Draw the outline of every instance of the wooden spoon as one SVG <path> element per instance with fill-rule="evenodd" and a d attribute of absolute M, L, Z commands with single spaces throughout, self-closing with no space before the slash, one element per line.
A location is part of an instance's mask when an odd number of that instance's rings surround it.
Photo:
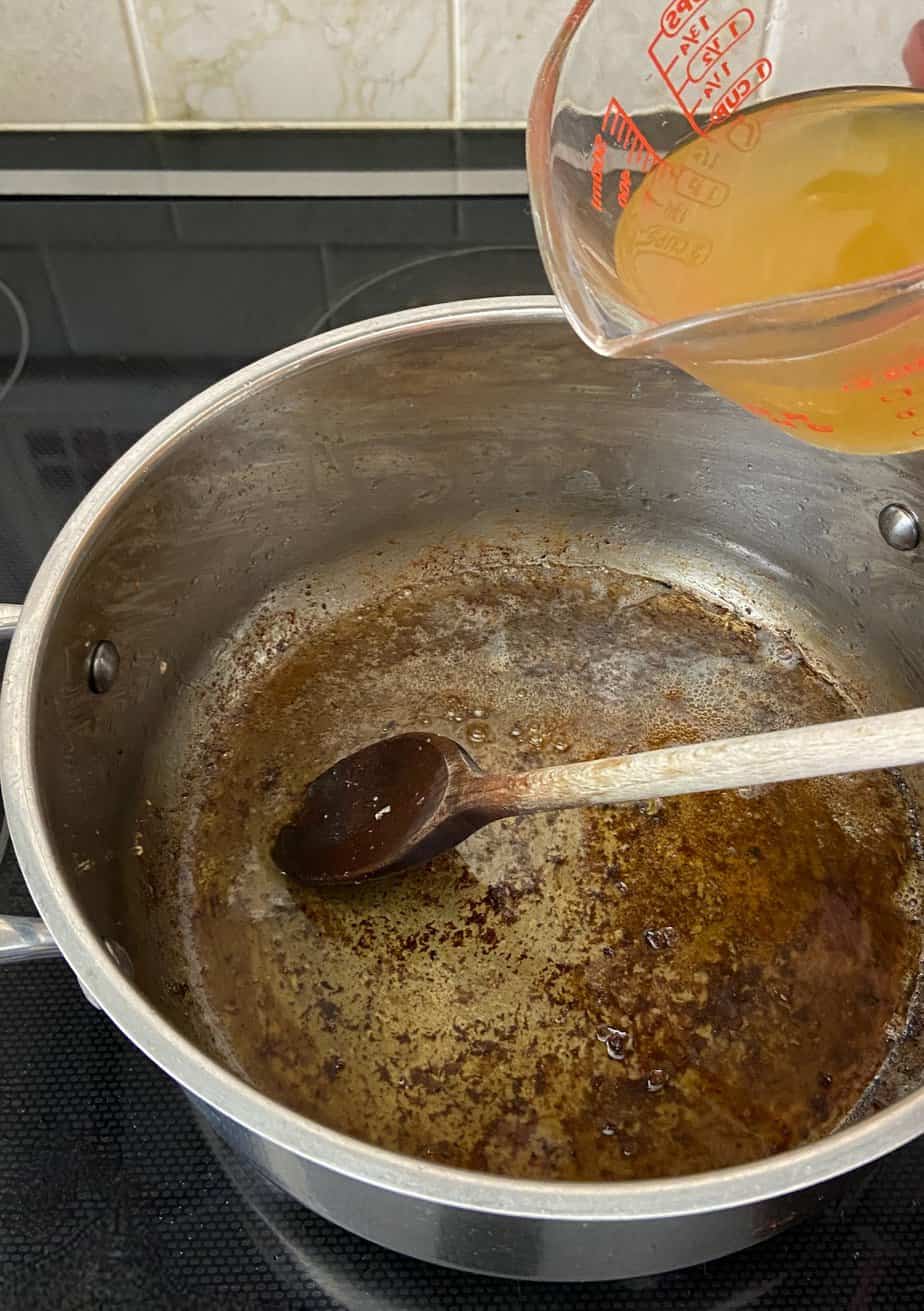
<path fill-rule="evenodd" d="M 868 718 L 843 721 L 550 767 L 525 773 L 492 775 L 482 772 L 467 751 L 452 739 L 427 733 L 411 733 L 376 742 L 339 761 L 308 786 L 297 812 L 279 831 L 272 848 L 273 859 L 283 872 L 304 884 L 350 884 L 420 864 L 459 843 L 485 825 L 505 817 L 577 807 L 622 803 L 678 794 L 712 791 L 924 762 L 924 708 Z"/>

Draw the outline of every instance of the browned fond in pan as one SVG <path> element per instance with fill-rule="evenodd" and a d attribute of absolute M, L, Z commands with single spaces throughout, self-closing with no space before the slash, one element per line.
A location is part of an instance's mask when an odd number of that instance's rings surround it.
<path fill-rule="evenodd" d="M 269 858 L 271 839 L 308 780 L 339 756 L 384 734 L 429 728 L 468 743 L 484 767 L 504 770 L 837 718 L 853 711 L 834 687 L 808 667 L 795 643 L 660 583 L 546 556 L 525 541 L 517 550 L 489 549 L 429 559 L 349 605 L 316 585 L 290 589 L 285 607 L 266 608 L 223 660 L 236 679 L 214 698 L 176 784 L 176 807 L 138 819 L 148 878 L 182 922 L 183 945 L 171 984 L 180 1009 L 225 1061 L 271 1095 L 327 1124 L 383 1146 L 442 1162 L 519 1176 L 595 1179 L 672 1175 L 759 1158 L 831 1129 L 860 1103 L 902 1027 L 921 945 L 916 912 L 916 821 L 897 777 L 868 775 L 509 821 L 478 834 L 446 858 L 439 877 L 426 870 L 356 889 L 320 893 L 289 885 Z"/>

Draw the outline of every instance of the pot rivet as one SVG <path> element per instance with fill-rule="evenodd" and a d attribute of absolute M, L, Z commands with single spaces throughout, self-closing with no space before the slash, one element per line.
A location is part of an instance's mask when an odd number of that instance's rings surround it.
<path fill-rule="evenodd" d="M 880 533 L 887 544 L 897 550 L 908 551 L 916 548 L 920 541 L 920 528 L 917 516 L 911 509 L 899 503 L 890 503 L 881 510 L 878 519 Z"/>
<path fill-rule="evenodd" d="M 101 694 L 109 691 L 115 683 L 119 671 L 120 657 L 117 648 L 111 641 L 103 640 L 96 643 L 90 654 L 88 668 L 88 682 L 92 692 Z"/>

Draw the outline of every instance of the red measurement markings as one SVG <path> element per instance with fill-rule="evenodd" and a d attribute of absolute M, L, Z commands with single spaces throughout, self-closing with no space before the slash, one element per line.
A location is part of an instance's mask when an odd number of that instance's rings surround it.
<path fill-rule="evenodd" d="M 724 204 L 730 193 L 728 185 L 717 179 L 708 176 L 687 165 L 678 167 L 668 159 L 661 163 L 645 187 L 638 195 L 646 208 L 646 217 L 659 222 L 685 226 L 693 216 L 692 205 L 715 210 Z"/>
<path fill-rule="evenodd" d="M 841 384 L 841 390 L 849 393 L 876 390 L 883 383 L 897 382 L 912 375 L 924 372 L 924 355 L 886 367 L 882 370 L 856 375 Z M 921 418 L 921 411 L 909 402 L 915 397 L 915 389 L 909 384 L 879 392 L 880 403 L 893 408 L 893 418 L 903 422 Z M 919 431 L 916 427 L 910 435 L 917 437 L 924 434 L 924 427 Z"/>
<path fill-rule="evenodd" d="M 761 124 L 753 118 L 747 117 L 737 121 L 729 127 L 724 139 L 737 150 L 743 153 L 748 153 L 759 144 L 761 137 Z"/>
<path fill-rule="evenodd" d="M 601 121 L 601 131 L 625 151 L 629 168 L 643 172 L 648 172 L 660 161 L 660 157 L 647 140 L 632 118 L 622 107 L 617 99 L 611 98 Z"/>
<path fill-rule="evenodd" d="M 914 395 L 914 388 L 907 386 L 903 387 L 894 389 L 887 394 L 881 394 L 879 398 L 881 403 L 890 406 L 897 406 L 894 412 L 894 417 L 901 421 L 915 418 L 918 411 L 907 403 Z"/>
<path fill-rule="evenodd" d="M 738 8 L 728 17 L 714 12 L 721 0 L 677 0 L 663 11 L 659 31 L 649 46 L 649 56 L 693 128 L 703 136 L 706 132 L 696 119 L 696 114 L 711 109 L 710 124 L 718 120 L 713 109 L 719 105 L 727 106 L 719 117 L 728 117 L 732 100 L 741 105 L 745 98 L 741 86 L 744 79 L 754 80 L 757 64 L 765 73 L 747 94 L 768 77 L 772 67 L 769 60 L 758 58 L 742 73 L 742 65 L 759 54 L 760 34 L 753 10 L 747 7 Z"/>
<path fill-rule="evenodd" d="M 690 59 L 687 65 L 687 77 L 694 82 L 700 82 L 715 63 L 753 29 L 755 20 L 753 12 L 749 9 L 741 9 L 718 28 L 715 32 Z"/>
<path fill-rule="evenodd" d="M 594 139 L 591 161 L 591 204 L 598 211 L 603 211 L 603 186 L 604 168 L 607 144 L 599 132 Z"/>
<path fill-rule="evenodd" d="M 768 80 L 772 72 L 772 64 L 770 60 L 761 56 L 735 82 L 722 96 L 710 113 L 710 123 L 721 122 L 739 109 L 761 85 Z"/>
<path fill-rule="evenodd" d="M 619 175 L 617 202 L 624 209 L 631 195 L 632 171 L 648 174 L 662 160 L 653 148 L 632 118 L 614 96 L 609 102 L 601 118 L 600 129 L 595 137 L 591 154 L 591 202 L 596 211 L 604 210 L 603 189 L 608 148 L 615 148 L 623 153 L 624 159 Z"/>
<path fill-rule="evenodd" d="M 865 373 L 854 376 L 841 384 L 841 389 L 845 391 L 865 390 L 873 388 L 877 381 L 884 382 L 891 382 L 915 373 L 924 372 L 924 355 L 890 366 L 877 373 Z"/>
<path fill-rule="evenodd" d="M 707 0 L 674 0 L 663 11 L 660 22 L 660 30 L 667 38 L 676 35 L 691 16 L 704 4 Z"/>
<path fill-rule="evenodd" d="M 680 196 L 695 203 L 712 208 L 717 208 L 724 204 L 729 194 L 729 186 L 719 180 L 706 177 L 688 166 L 674 169 L 674 191 Z"/>
<path fill-rule="evenodd" d="M 633 247 L 633 255 L 654 254 L 673 259 L 690 267 L 696 267 L 706 262 L 712 251 L 711 239 L 682 231 L 667 224 L 655 224 L 641 230 L 636 236 Z"/>
<path fill-rule="evenodd" d="M 813 423 L 805 412 L 793 412 L 776 410 L 753 404 L 742 403 L 744 409 L 756 415 L 766 418 L 775 424 L 784 428 L 795 431 L 801 428 L 818 433 L 831 433 L 835 431 L 834 425 Z"/>

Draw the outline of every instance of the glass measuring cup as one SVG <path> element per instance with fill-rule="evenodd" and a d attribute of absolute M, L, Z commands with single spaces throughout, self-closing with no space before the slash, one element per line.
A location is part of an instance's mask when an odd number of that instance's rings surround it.
<path fill-rule="evenodd" d="M 666 357 L 747 408 L 808 441 L 842 450 L 892 452 L 924 447 L 924 89 L 924 56 L 920 0 L 894 0 L 886 9 L 852 0 L 828 6 L 796 0 L 673 0 L 643 16 L 625 0 L 577 0 L 549 52 L 534 89 L 527 130 L 529 185 L 539 244 L 549 279 L 575 330 L 600 355 Z"/>

